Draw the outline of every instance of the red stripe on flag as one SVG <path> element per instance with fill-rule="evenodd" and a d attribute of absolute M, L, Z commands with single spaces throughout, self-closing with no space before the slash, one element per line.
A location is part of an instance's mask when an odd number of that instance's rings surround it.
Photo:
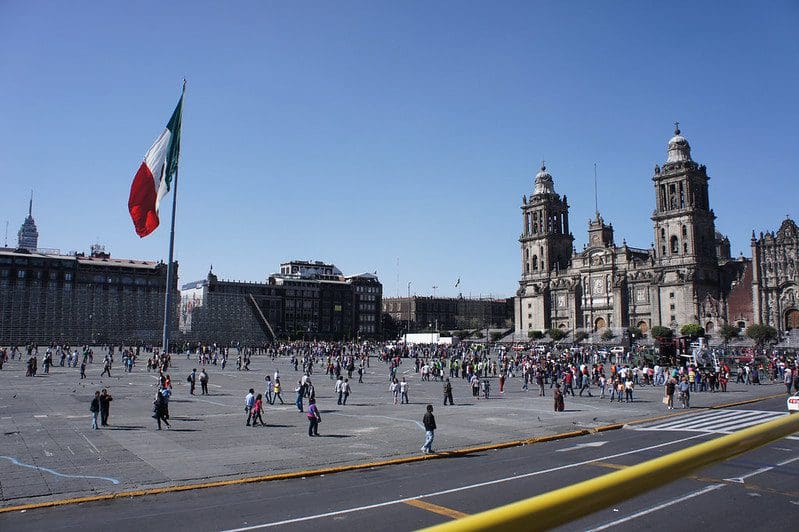
<path fill-rule="evenodd" d="M 157 196 L 157 192 L 155 189 L 154 178 L 150 170 L 143 161 L 135 176 L 131 188 L 128 205 L 130 214 L 134 224 L 136 232 L 140 237 L 144 237 L 150 234 L 158 227 L 160 222 L 157 213 L 155 209 Z"/>

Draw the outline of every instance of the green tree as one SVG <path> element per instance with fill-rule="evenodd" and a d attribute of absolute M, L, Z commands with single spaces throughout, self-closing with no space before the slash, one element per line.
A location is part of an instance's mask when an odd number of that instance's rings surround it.
<path fill-rule="evenodd" d="M 503 333 L 495 331 L 490 333 L 491 341 L 495 342 L 499 340 L 503 337 Z"/>
<path fill-rule="evenodd" d="M 725 343 L 729 342 L 730 340 L 739 336 L 739 328 L 730 324 L 726 324 L 719 328 L 719 335 L 724 339 Z"/>
<path fill-rule="evenodd" d="M 556 328 L 552 328 L 548 330 L 548 334 L 551 339 L 556 342 L 562 340 L 566 335 L 566 333 L 560 329 Z"/>
<path fill-rule="evenodd" d="M 681 327 L 680 331 L 681 335 L 686 336 L 693 338 L 704 336 L 704 330 L 702 326 L 694 323 L 695 324 L 686 324 Z"/>
<path fill-rule="evenodd" d="M 673 332 L 671 328 L 662 326 L 656 326 L 652 328 L 651 334 L 653 338 L 660 339 L 667 339 L 673 337 Z"/>
<path fill-rule="evenodd" d="M 574 339 L 575 343 L 579 343 L 583 341 L 589 337 L 588 333 L 584 331 L 580 331 L 576 333 L 575 334 Z"/>
<path fill-rule="evenodd" d="M 528 337 L 535 340 L 539 340 L 543 338 L 545 334 L 541 331 L 537 330 L 531 330 L 529 331 L 528 332 Z"/>
<path fill-rule="evenodd" d="M 643 337 L 643 333 L 642 332 L 639 328 L 634 326 L 631 326 L 627 328 L 627 330 L 628 334 L 632 337 L 639 339 Z"/>
<path fill-rule="evenodd" d="M 477 338 L 484 338 L 485 334 L 481 331 L 479 330 L 475 332 L 474 336 Z"/>
<path fill-rule="evenodd" d="M 768 343 L 775 339 L 778 333 L 775 328 L 768 325 L 755 324 L 748 327 L 746 331 L 747 336 L 755 341 L 758 346 Z"/>
<path fill-rule="evenodd" d="M 608 341 L 614 338 L 615 336 L 613 332 L 610 328 L 606 328 L 601 335 L 601 339 L 605 341 Z"/>

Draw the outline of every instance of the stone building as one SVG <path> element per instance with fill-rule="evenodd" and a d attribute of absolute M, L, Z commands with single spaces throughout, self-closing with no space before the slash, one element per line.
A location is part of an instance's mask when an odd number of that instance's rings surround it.
<path fill-rule="evenodd" d="M 21 345 L 29 343 L 48 345 L 52 342 L 75 344 L 160 344 L 162 335 L 167 267 L 166 263 L 113 258 L 100 246 L 94 246 L 89 257 L 81 253 L 62 255 L 55 250 L 45 252 L 32 252 L 23 248 L 16 249 L 0 248 L 0 345 Z M 177 280 L 171 289 L 177 294 Z"/>
<path fill-rule="evenodd" d="M 380 310 L 383 287 L 376 275 L 367 273 L 346 276 L 334 265 L 316 261 L 291 261 L 280 265 L 280 273 L 272 274 L 264 283 L 220 280 L 211 270 L 205 280 L 184 284 L 181 293 L 180 329 L 187 340 L 224 343 L 241 342 L 248 344 L 258 344 L 279 339 L 297 338 L 324 339 L 375 338 L 381 334 Z"/>
<path fill-rule="evenodd" d="M 799 329 L 799 278 L 796 271 L 799 266 L 799 230 L 793 220 L 786 218 L 777 232 L 761 233 L 757 239 L 753 231 L 751 243 L 752 251 L 751 285 L 753 306 L 752 313 L 756 322 L 770 325 L 781 331 Z"/>
<path fill-rule="evenodd" d="M 580 329 L 595 331 L 610 327 L 636 326 L 644 332 L 658 325 L 676 328 L 687 323 L 700 323 L 712 330 L 727 321 L 726 301 L 734 282 L 741 279 L 747 268 L 747 260 L 730 260 L 729 241 L 715 230 L 715 216 L 709 201 L 707 168 L 692 159 L 691 147 L 678 128 L 667 147 L 667 158 L 662 167 L 656 164 L 652 177 L 655 205 L 651 220 L 653 224 L 653 247 L 646 249 L 616 244 L 612 225 L 606 223 L 598 211 L 588 223 L 588 243 L 580 253 L 573 249 L 573 238 L 569 228 L 569 208 L 566 196 L 561 197 L 555 190 L 554 180 L 543 165 L 536 177 L 532 196 L 522 198 L 522 232 L 519 239 L 521 246 L 522 273 L 514 309 L 516 335 L 522 337 L 532 330 L 544 330 L 555 327 L 568 331 Z"/>
<path fill-rule="evenodd" d="M 479 298 L 459 298 L 413 296 L 411 297 L 383 298 L 382 310 L 399 323 L 404 330 L 410 321 L 411 332 L 420 330 L 431 329 L 452 331 L 466 329 L 499 328 L 509 328 L 513 316 L 512 305 L 505 299 Z"/>

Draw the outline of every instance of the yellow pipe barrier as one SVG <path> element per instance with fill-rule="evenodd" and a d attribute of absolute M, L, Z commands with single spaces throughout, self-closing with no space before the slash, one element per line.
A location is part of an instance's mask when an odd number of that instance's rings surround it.
<path fill-rule="evenodd" d="M 515 530 L 522 531 L 551 529 L 587 515 L 616 503 L 642 494 L 694 472 L 698 469 L 747 452 L 799 431 L 799 415 L 787 415 L 775 420 L 761 424 L 648 461 L 631 467 L 530 498 L 425 529 L 431 532 L 504 531 Z"/>

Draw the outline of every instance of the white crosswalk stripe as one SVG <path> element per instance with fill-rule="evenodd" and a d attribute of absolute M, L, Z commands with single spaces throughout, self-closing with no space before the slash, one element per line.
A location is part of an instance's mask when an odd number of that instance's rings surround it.
<path fill-rule="evenodd" d="M 636 431 L 682 431 L 727 434 L 761 423 L 773 420 L 788 414 L 779 412 L 767 411 L 723 409 L 685 415 L 674 418 L 632 427 Z M 799 435 L 788 436 L 788 439 L 799 440 Z"/>

